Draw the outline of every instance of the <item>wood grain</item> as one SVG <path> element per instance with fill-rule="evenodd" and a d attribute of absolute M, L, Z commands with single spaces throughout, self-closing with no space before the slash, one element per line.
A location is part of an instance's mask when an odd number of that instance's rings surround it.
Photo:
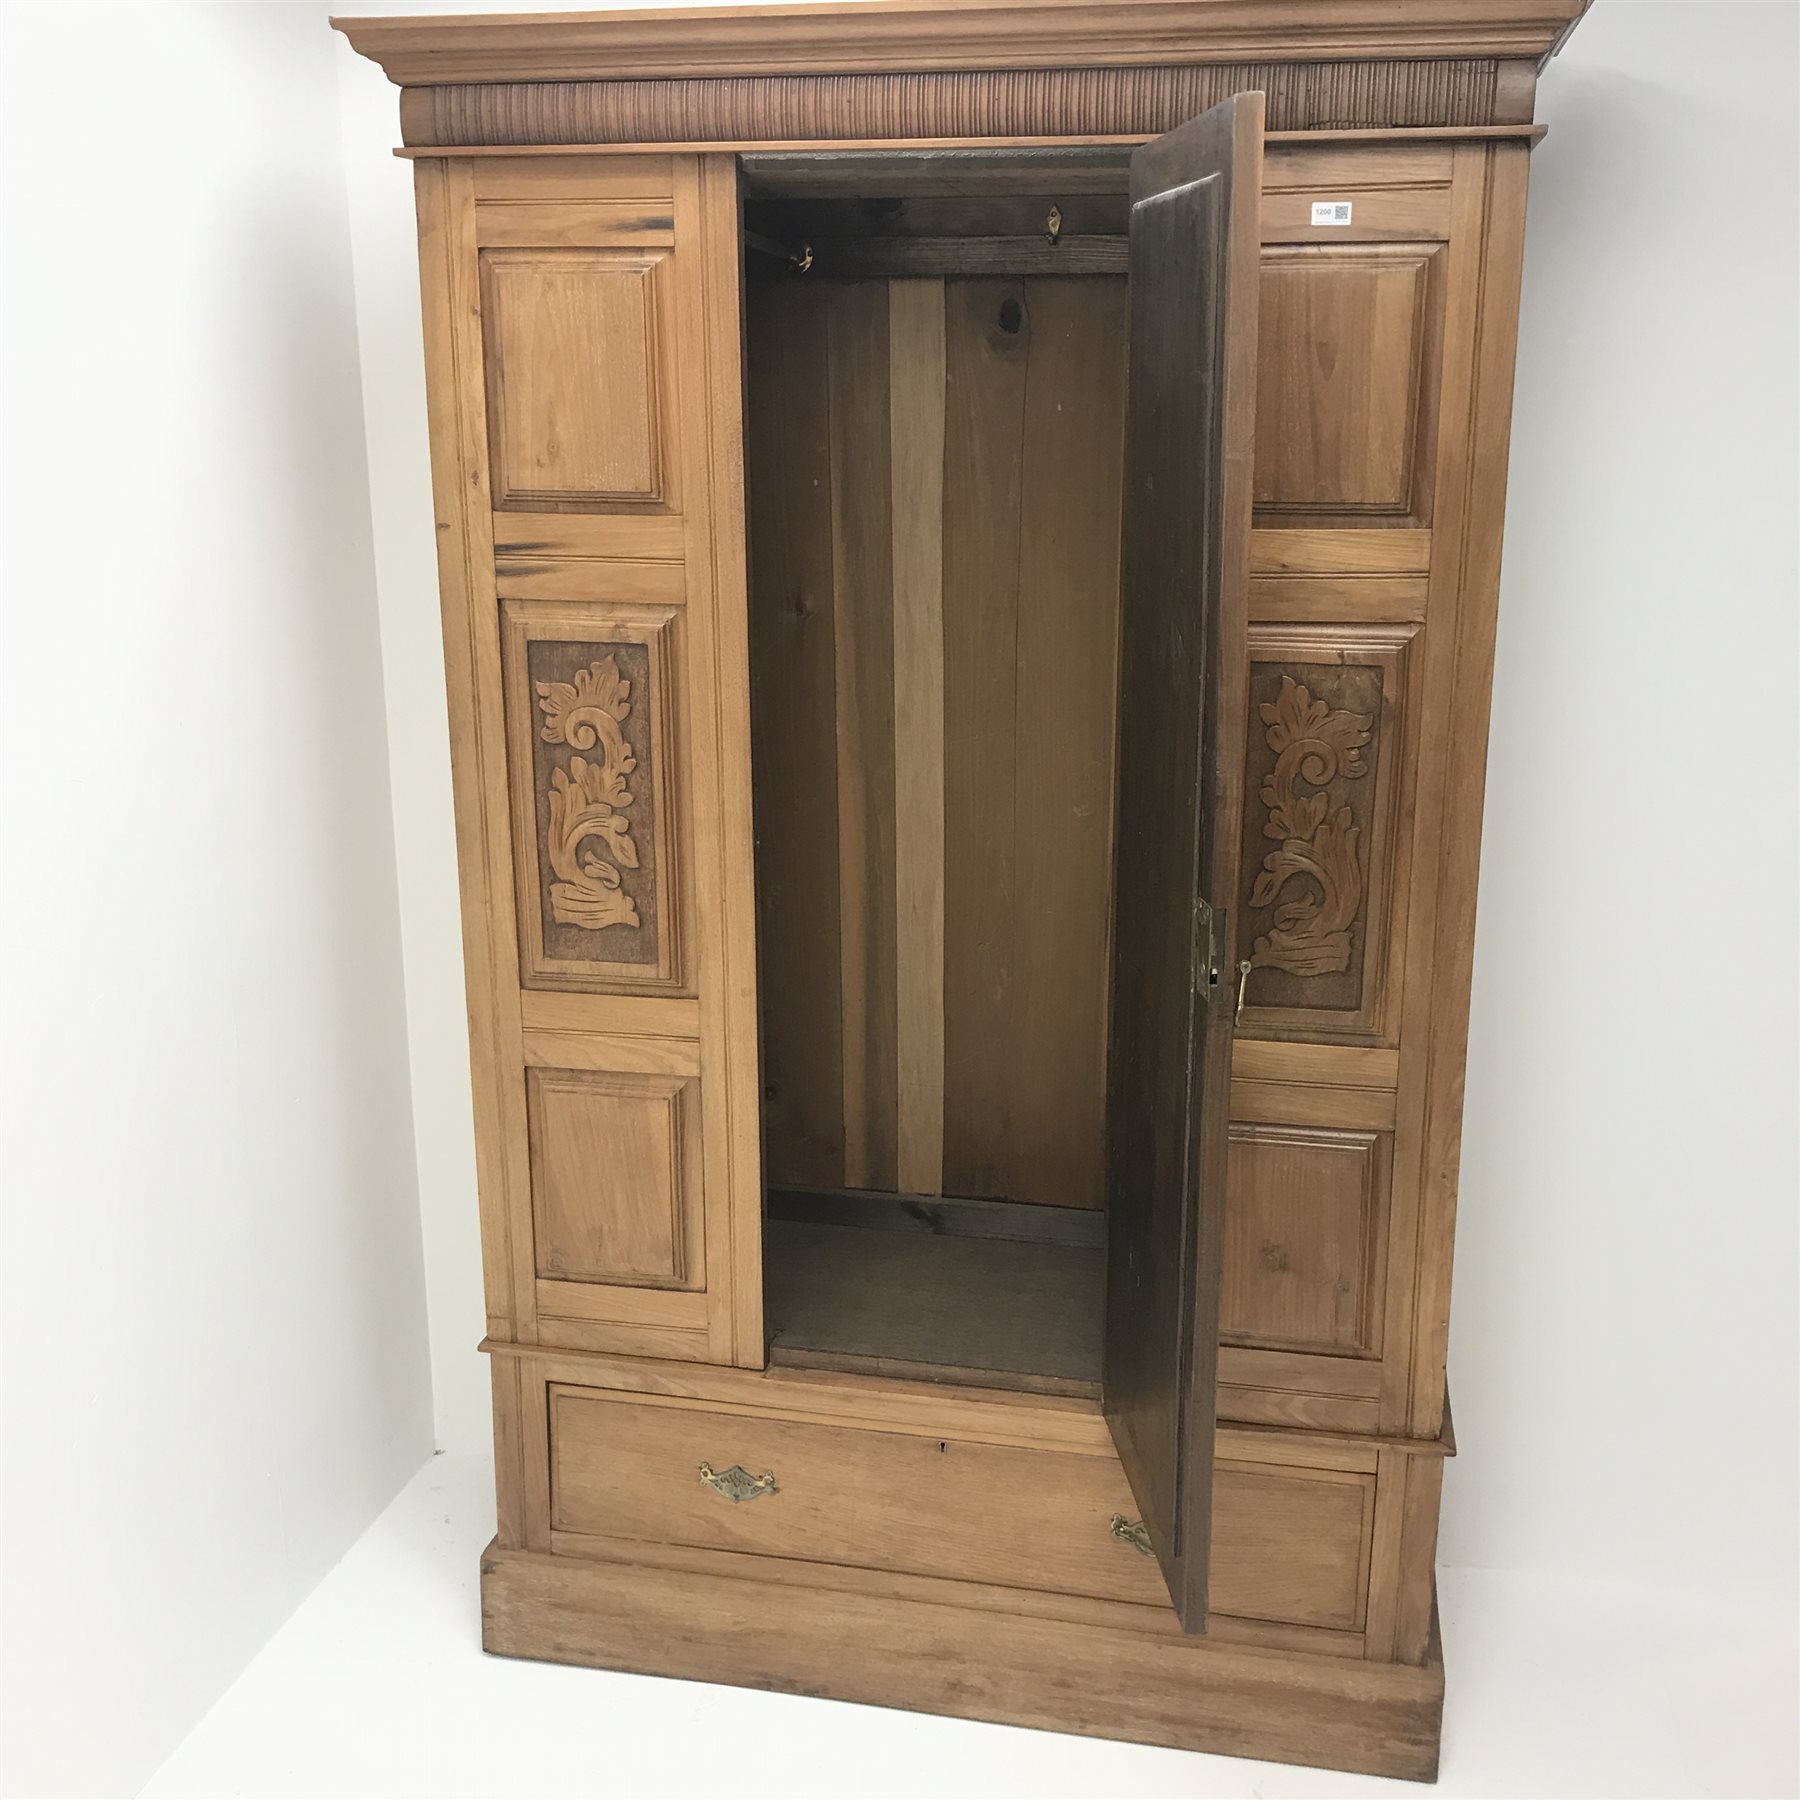
<path fill-rule="evenodd" d="M 1407 1430 L 1433 1436 L 1444 1420 L 1444 1379 L 1480 846 L 1479 823 L 1484 785 L 1523 246 L 1528 156 L 1522 147 L 1458 152 L 1470 183 L 1485 175 L 1480 316 L 1473 346 L 1472 397 L 1459 568 L 1454 685 L 1445 696 L 1451 731 L 1443 805 L 1458 827 L 1439 836 L 1432 990 L 1425 1048 L 1403 1053 L 1403 1083 L 1414 1057 L 1428 1057 L 1428 1092 L 1421 1136 L 1421 1237 L 1416 1296 L 1417 1318 Z M 1412 1642 L 1417 1643 L 1418 1602 L 1412 1606 Z"/>
<path fill-rule="evenodd" d="M 587 195 L 574 202 L 545 198 L 477 201 L 477 240 L 482 249 L 520 247 L 541 250 L 548 248 L 671 247 L 675 240 L 672 204 L 659 200 L 612 200 Z M 568 276 L 580 271 L 588 274 L 627 273 L 632 267 L 631 259 L 546 260 L 546 266 Z M 615 353 L 629 343 L 638 322 L 630 310 L 630 296 L 621 295 L 628 309 L 616 322 L 624 327 L 623 341 L 609 330 L 596 340 L 605 355 Z M 576 305 L 608 306 L 605 296 L 577 297 Z M 644 267 L 653 274 L 659 259 L 644 259 Z"/>
<path fill-rule="evenodd" d="M 1391 1137 L 1384 1133 L 1235 1122 L 1232 1129 L 1220 1324 L 1222 1341 L 1346 1356 L 1379 1357 Z"/>
<path fill-rule="evenodd" d="M 483 1643 L 491 1652 L 802 1692 L 1081 1733 L 1425 1780 L 1435 1776 L 1443 1674 L 1435 1656 L 1420 1669 L 1253 1649 L 948 1603 L 861 1593 L 838 1582 L 809 1588 L 781 1568 L 761 1577 L 755 1557 L 696 1573 L 666 1567 L 623 1544 L 607 1561 L 490 1550 L 483 1558 Z"/>
<path fill-rule="evenodd" d="M 985 136 L 925 138 L 846 136 L 823 142 L 776 137 L 747 142 L 715 139 L 592 144 L 462 145 L 402 144 L 390 153 L 400 160 L 453 157 L 470 161 L 474 166 L 534 164 L 548 171 L 592 161 L 596 156 L 648 158 L 678 153 L 734 152 L 743 163 L 761 157 L 877 156 L 998 151 L 1009 158 L 1014 152 L 1126 151 L 1157 134 L 1137 133 L 1022 134 L 1001 140 Z M 1330 127 L 1265 132 L 1265 146 L 1364 147 L 1396 144 L 1515 143 L 1532 147 L 1547 134 L 1547 125 L 1521 121 L 1489 125 Z M 1522 65 L 1503 63 L 1499 77 L 1503 86 Z M 402 93 L 402 115 L 409 101 Z"/>
<path fill-rule="evenodd" d="M 702 776 L 694 781 L 694 829 L 701 853 L 693 886 L 702 966 L 702 1038 L 707 1080 L 707 1127 L 703 1135 L 709 1240 L 717 1249 L 707 1278 L 719 1297 L 708 1313 L 709 1351 L 718 1359 L 760 1368 L 764 1357 L 760 1207 L 762 1180 L 751 756 L 748 576 L 746 546 L 739 176 L 734 157 L 712 154 L 677 168 L 677 216 L 692 222 L 691 276 L 680 293 L 676 337 L 687 376 L 682 402 L 697 465 L 687 505 L 687 560 L 697 625 L 689 625 L 694 704 L 688 742 Z"/>
<path fill-rule="evenodd" d="M 893 682 L 897 1132 L 896 1179 L 903 1192 L 937 1192 L 942 1184 L 944 1160 L 945 815 L 944 596 L 945 382 L 944 285 L 939 280 L 893 282 L 888 296 L 892 508 Z"/>
<path fill-rule="evenodd" d="M 614 1033 L 564 1032 L 538 1032 L 527 1029 L 521 1041 L 526 1069 L 588 1070 L 648 1074 L 673 1074 L 696 1077 L 702 1072 L 698 1042 L 674 1036 L 624 1036 Z"/>
<path fill-rule="evenodd" d="M 549 511 L 633 506 L 677 510 L 680 503 L 665 444 L 673 378 L 669 360 L 669 256 L 666 249 L 549 247 L 486 250 L 480 259 L 494 506 Z M 552 246 L 557 243 L 553 220 L 539 220 Z"/>
<path fill-rule="evenodd" d="M 680 565 L 684 536 L 681 520 L 667 514 L 639 512 L 601 513 L 540 513 L 518 509 L 494 515 L 494 555 L 504 563 L 516 561 L 531 564 L 590 559 Z M 653 596 L 658 599 L 681 600 L 684 592 Z"/>
<path fill-rule="evenodd" d="M 768 1307 L 772 1357 L 792 1362 L 802 1352 L 811 1366 L 891 1373 L 989 1387 L 1024 1386 L 1047 1392 L 1098 1394 L 1105 1267 L 1102 1248 L 1010 1239 L 922 1234 L 903 1236 L 845 1225 L 805 1223 L 773 1218 L 765 1222 L 770 1273 Z"/>
<path fill-rule="evenodd" d="M 846 1564 L 829 1564 L 762 1555 L 755 1564 L 756 1573 L 807 1587 L 904 1600 L 941 1601 L 1018 1616 L 1113 1627 L 1168 1639 L 1179 1638 L 1179 1627 L 1166 1605 L 1149 1605 L 1018 1587 L 1005 1587 Z M 611 1562 L 622 1556 L 649 1566 L 730 1577 L 745 1570 L 741 1553 L 688 1545 L 656 1545 L 553 1531 L 548 1541 L 554 1554 Z M 1218 1615 L 1208 1633 L 1208 1641 L 1221 1645 L 1255 1647 L 1314 1656 L 1362 1658 L 1364 1633 Z"/>
<path fill-rule="evenodd" d="M 1298 248 L 1266 253 L 1262 265 L 1256 499 L 1260 513 L 1305 514 L 1322 524 L 1335 512 L 1429 523 L 1415 513 L 1416 459 L 1426 372 L 1422 366 L 1431 296 L 1431 253 L 1410 245 L 1404 248 Z"/>
<path fill-rule="evenodd" d="M 553 1529 L 589 1537 L 681 1544 L 810 1562 L 873 1568 L 1160 1607 L 1166 1602 L 1154 1563 L 1111 1534 L 1113 1515 L 1131 1516 L 1131 1494 L 1116 1460 L 989 1446 L 620 1401 L 586 1390 L 556 1386 L 550 1390 Z M 1223 1614 L 1346 1632 L 1362 1630 L 1376 1483 L 1372 1475 L 1244 1463 L 1220 1466 L 1216 1551 Z M 695 1477 L 699 1463 L 776 1475 L 776 1492 L 733 1505 Z"/>
<path fill-rule="evenodd" d="M 1123 281 L 1052 279 L 1031 284 L 1028 293 L 1030 347 L 1021 435 L 1023 462 L 1015 668 L 1014 910 L 1011 928 L 1015 973 L 1009 1008 L 1010 1127 L 1003 1192 L 1049 1204 L 1095 1206 L 1101 1200 L 1118 684 L 1118 580 L 1127 308 Z"/>
<path fill-rule="evenodd" d="M 1234 0 L 1198 11 L 1181 0 L 1139 0 L 1128 16 L 1090 0 L 920 0 L 872 7 L 841 1 L 820 6 L 695 7 L 662 14 L 625 11 L 490 17 L 339 18 L 332 21 L 358 51 L 379 61 L 392 80 L 404 84 L 663 75 L 776 74 L 794 70 L 1099 68 L 1153 62 L 1206 66 L 1246 54 L 1279 62 L 1313 57 L 1411 60 L 1443 56 L 1502 57 L 1538 62 L 1550 54 L 1582 10 L 1581 0 L 1441 0 L 1396 11 L 1367 0 Z"/>
<path fill-rule="evenodd" d="M 1265 195 L 1260 217 L 1264 244 L 1337 246 L 1387 242 L 1418 244 L 1422 240 L 1440 240 L 1447 235 L 1450 207 L 1448 184 L 1418 187 L 1359 186 L 1352 180 L 1329 183 L 1319 192 L 1279 192 Z M 1352 215 L 1346 223 L 1327 225 L 1312 223 L 1312 201 L 1350 201 Z"/>
<path fill-rule="evenodd" d="M 762 967 L 763 1123 L 770 1179 L 823 1187 L 845 1182 L 844 1010 L 841 955 L 834 542 L 829 370 L 830 290 L 751 284 L 747 297 L 748 425 L 755 818 L 758 952 Z"/>
<path fill-rule="evenodd" d="M 829 356 L 834 594 L 844 1133 L 844 1181 L 849 1186 L 892 1186 L 897 1178 L 895 803 L 892 445 L 889 369 L 890 331 L 886 284 L 856 284 L 830 317 Z"/>
<path fill-rule="evenodd" d="M 946 911 L 945 988 L 946 1083 L 944 1187 L 962 1195 L 1020 1197 L 1007 1180 L 1014 1086 L 1012 1058 L 994 1048 L 1012 1044 L 1010 1005 L 1014 982 L 1018 825 L 1017 667 L 1025 402 L 1032 337 L 1025 285 L 1015 280 L 957 280 L 946 289 L 947 392 L 945 518 Z"/>
<path fill-rule="evenodd" d="M 403 141 L 414 146 L 712 143 L 734 147 L 793 141 L 1075 138 L 1155 135 L 1239 91 L 1265 91 L 1277 129 L 1423 125 L 1480 125 L 1530 117 L 1531 87 L 1490 58 L 1447 56 L 1408 61 L 1193 62 L 1097 66 L 1029 68 L 1037 58 L 1029 38 L 1019 38 L 999 71 L 932 71 L 933 46 L 902 70 L 747 74 L 740 68 L 684 79 L 583 79 L 562 66 L 547 78 L 408 85 L 400 109 Z"/>
<path fill-rule="evenodd" d="M 694 1040 L 699 1036 L 700 1009 L 697 1000 L 683 997 L 627 995 L 595 995 L 535 990 L 520 995 L 521 1024 L 524 1032 L 611 1032 L 637 1036 L 665 1036 Z"/>
<path fill-rule="evenodd" d="M 493 571 L 492 522 L 473 181 L 466 163 L 415 170 L 433 493 L 451 752 L 484 1276 L 489 1333 L 530 1342 L 536 1337 L 525 1094 L 511 1057 L 519 1029 L 518 937 L 505 744 L 504 690 Z"/>
<path fill-rule="evenodd" d="M 1097 1205 L 1112 805 L 1123 285 L 1102 281 L 930 283 L 943 333 L 942 365 L 920 385 L 876 357 L 832 362 L 818 346 L 893 299 L 864 288 L 753 282 L 755 396 L 777 408 L 757 421 L 752 496 L 767 535 L 785 529 L 789 548 L 760 549 L 756 604 L 769 700 L 759 714 L 767 738 L 757 774 L 765 830 L 761 872 L 772 1174 L 795 1185 L 883 1186 Z M 831 557 L 829 515 L 850 523 L 879 515 L 889 524 L 889 563 L 868 550 L 866 579 L 832 575 L 840 606 L 891 596 L 896 653 L 907 640 L 909 594 L 923 591 L 940 604 L 941 624 L 916 634 L 924 680 L 873 674 L 866 697 L 842 667 L 831 694 L 801 668 L 799 636 L 813 630 L 795 591 L 799 555 L 820 581 Z M 893 1082 L 894 1172 L 861 1180 L 787 1125 L 802 1116 L 823 1143 L 849 1094 L 869 1117 L 875 1083 Z M 897 488 L 895 408 L 905 403 L 943 411 L 942 468 L 917 499 Z M 822 412 L 838 419 L 887 418 L 890 456 L 849 463 Z M 890 887 L 897 913 L 934 920 L 942 880 L 943 946 L 899 927 L 893 950 L 867 936 Z M 944 1117 L 940 1176 L 932 1104 L 897 1068 L 903 1029 L 930 1066 Z M 933 488 L 942 501 L 941 551 L 915 581 L 896 572 L 919 520 L 934 530 Z M 925 1149 L 905 1181 L 898 1174 L 898 1134 L 909 1116 L 923 1125 Z M 942 753 L 931 734 L 904 727 L 909 707 L 942 719 Z M 858 995 L 897 993 L 903 957 L 911 1000 L 870 1006 Z M 821 708 L 835 720 L 836 755 L 819 743 Z M 851 995 L 825 1025 L 821 993 Z M 839 616 L 833 656 L 854 674 Z M 902 884 L 921 884 L 923 909 L 902 903 Z M 867 817 L 883 803 L 892 757 L 892 815 Z M 843 490 L 886 478 L 886 496 Z M 836 892 L 836 932 L 818 894 Z M 902 816 L 921 849 L 899 844 Z M 796 658 L 772 668 L 778 642 Z"/>
<path fill-rule="evenodd" d="M 1256 357 L 1262 95 L 1239 95 L 1133 154 L 1130 321 L 1121 586 L 1120 717 L 1105 1149 L 1108 1232 L 1105 1409 L 1183 1627 L 1202 1630 L 1207 1610 L 1218 1319 L 1234 1016 L 1222 942 L 1237 882 L 1244 746 Z"/>
<path fill-rule="evenodd" d="M 704 1272 L 704 1221 L 699 1154 L 700 1121 L 697 1084 L 691 1075 L 532 1067 L 527 1078 L 533 1171 L 534 1223 L 538 1274 L 542 1278 L 665 1288 L 695 1288 Z"/>

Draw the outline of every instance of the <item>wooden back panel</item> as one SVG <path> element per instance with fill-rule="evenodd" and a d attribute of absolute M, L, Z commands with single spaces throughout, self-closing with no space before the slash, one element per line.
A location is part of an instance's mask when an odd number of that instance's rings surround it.
<path fill-rule="evenodd" d="M 1099 1206 L 1112 829 L 1119 498 L 1125 327 L 1123 278 L 994 278 L 753 283 L 749 307 L 749 420 L 759 905 L 768 1172 L 773 1182 Z"/>

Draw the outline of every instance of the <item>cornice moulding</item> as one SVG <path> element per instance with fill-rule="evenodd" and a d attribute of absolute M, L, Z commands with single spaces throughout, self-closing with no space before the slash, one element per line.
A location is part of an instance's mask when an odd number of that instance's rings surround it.
<path fill-rule="evenodd" d="M 839 0 L 817 5 L 724 6 L 604 12 L 334 18 L 332 24 L 400 86 L 734 76 L 1166 65 L 1241 61 L 1472 58 L 1545 60 L 1577 20 L 1590 0 L 1126 0 L 1110 5 L 1087 0 Z"/>

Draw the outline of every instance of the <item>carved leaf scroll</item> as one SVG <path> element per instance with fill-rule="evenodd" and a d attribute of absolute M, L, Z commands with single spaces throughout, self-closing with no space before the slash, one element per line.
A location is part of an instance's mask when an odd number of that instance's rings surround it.
<path fill-rule="evenodd" d="M 1277 698 L 1258 707 L 1276 763 L 1261 785 L 1260 798 L 1268 810 L 1263 833 L 1279 845 L 1266 855 L 1250 894 L 1251 906 L 1273 909 L 1270 931 L 1255 940 L 1250 962 L 1301 976 L 1340 973 L 1349 967 L 1353 947 L 1351 934 L 1362 900 L 1363 885 L 1358 853 L 1360 831 L 1348 806 L 1333 806 L 1329 787 L 1340 779 L 1360 779 L 1369 773 L 1362 751 L 1371 739 L 1374 715 L 1334 710 L 1284 673 Z"/>
<path fill-rule="evenodd" d="M 630 712 L 630 683 L 620 675 L 616 658 L 610 655 L 577 672 L 573 682 L 537 681 L 535 685 L 545 722 L 540 733 L 545 742 L 600 753 L 595 759 L 577 755 L 550 774 L 548 856 L 555 879 L 549 890 L 555 922 L 590 930 L 641 925 L 636 903 L 623 891 L 621 869 L 637 869 L 640 860 L 627 813 L 634 799 L 625 779 L 638 765 L 620 727 Z"/>

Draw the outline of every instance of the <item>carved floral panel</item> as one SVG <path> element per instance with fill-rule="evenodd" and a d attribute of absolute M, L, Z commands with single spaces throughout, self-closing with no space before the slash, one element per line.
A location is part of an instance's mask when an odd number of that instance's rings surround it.
<path fill-rule="evenodd" d="M 680 987 L 680 882 L 673 823 L 677 801 L 671 717 L 677 612 L 668 607 L 606 601 L 526 602 L 510 598 L 502 602 L 506 725 L 521 978 L 525 986 L 600 992 Z"/>
<path fill-rule="evenodd" d="M 1357 1012 L 1363 1005 L 1370 961 L 1370 891 L 1384 733 L 1384 669 L 1371 663 L 1256 661 L 1251 670 L 1245 823 L 1237 955 L 1253 964 L 1246 1000 L 1254 1007 Z"/>
<path fill-rule="evenodd" d="M 652 656 L 647 642 L 531 638 L 525 645 L 525 684 L 529 695 L 533 798 L 537 831 L 537 934 L 548 968 L 611 965 L 628 979 L 634 966 L 653 979 L 664 958 L 659 829 Z"/>

